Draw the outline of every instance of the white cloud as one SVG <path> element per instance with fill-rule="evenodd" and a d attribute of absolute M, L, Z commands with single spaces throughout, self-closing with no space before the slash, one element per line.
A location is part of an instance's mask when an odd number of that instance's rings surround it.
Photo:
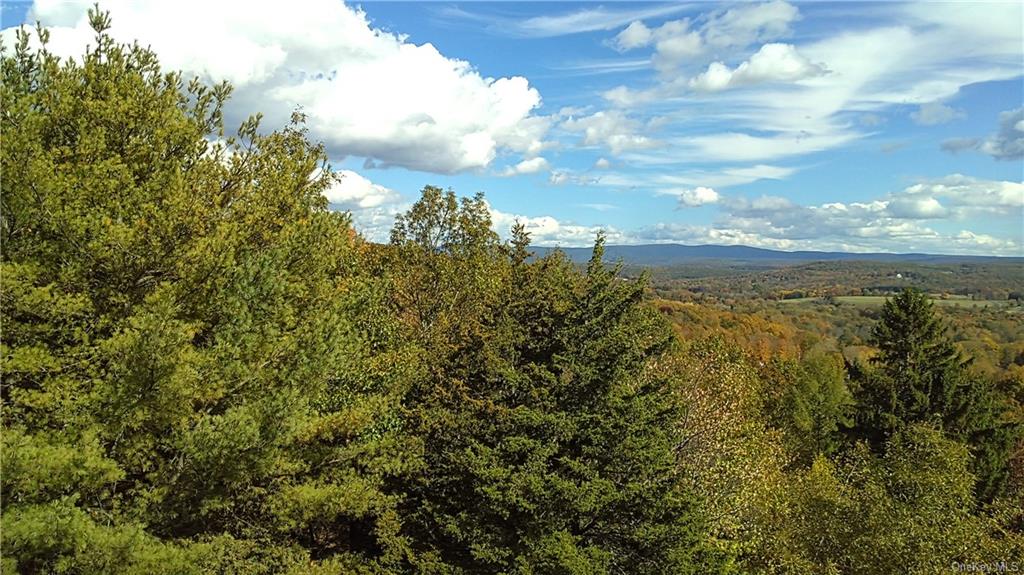
<path fill-rule="evenodd" d="M 940 149 L 949 153 L 956 154 L 962 151 L 973 150 L 978 149 L 982 141 L 977 138 L 971 138 L 951 138 L 943 140 L 940 145 Z"/>
<path fill-rule="evenodd" d="M 546 159 L 542 157 L 537 157 L 524 160 L 513 166 L 509 166 L 501 175 L 507 177 L 525 174 L 533 174 L 550 169 L 550 165 Z"/>
<path fill-rule="evenodd" d="M 755 230 L 721 226 L 719 227 L 662 222 L 627 234 L 630 243 L 636 244 L 657 243 L 681 243 L 695 245 L 711 244 L 716 245 L 741 245 L 790 251 L 797 250 L 857 252 L 881 252 L 896 253 L 919 252 L 929 253 L 1021 256 L 1021 247 L 1019 243 L 965 230 L 952 234 L 941 234 L 927 228 L 896 226 L 888 230 L 881 229 L 862 235 L 840 235 L 809 239 L 793 239 L 776 235 L 764 234 Z"/>
<path fill-rule="evenodd" d="M 664 90 L 657 88 L 645 90 L 638 90 L 630 88 L 626 86 L 617 86 L 617 87 L 604 91 L 601 95 L 604 99 L 616 106 L 625 108 L 634 107 L 654 101 L 664 96 Z"/>
<path fill-rule="evenodd" d="M 572 116 L 560 125 L 567 131 L 583 133 L 583 146 L 605 146 L 614 154 L 618 154 L 623 151 L 630 150 L 644 149 L 656 147 L 659 143 L 646 135 L 639 133 L 648 129 L 642 122 L 629 117 L 623 112 L 616 110 L 608 110 L 577 118 Z"/>
<path fill-rule="evenodd" d="M 795 8 L 784 3 L 739 6 L 731 10 L 693 18 L 691 22 L 699 22 L 704 48 L 700 55 L 676 61 L 671 74 L 663 74 L 651 87 L 621 86 L 604 91 L 604 99 L 618 108 L 677 107 L 676 123 L 665 130 L 679 133 L 694 123 L 703 135 L 682 140 L 683 150 L 668 148 L 678 157 L 706 161 L 756 161 L 835 149 L 871 134 L 887 109 L 909 105 L 925 106 L 916 113 L 923 121 L 937 121 L 951 114 L 933 103 L 947 101 L 969 84 L 1019 78 L 1024 39 L 1019 23 L 1024 17 L 1020 3 L 997 3 L 978 11 L 976 6 L 947 4 L 900 4 L 888 25 L 858 25 L 803 41 L 784 44 L 771 42 L 791 35 L 792 24 L 800 18 Z M 1019 158 L 1024 144 L 1019 144 L 1021 131 L 1013 129 L 1022 118 L 1001 127 L 999 136 L 977 144 L 977 149 L 1003 159 Z M 766 48 L 742 55 L 746 45 L 769 41 L 768 46 L 793 46 L 793 53 L 777 48 L 776 58 L 765 58 L 763 67 L 754 68 L 755 54 Z M 746 90 L 722 90 L 742 84 L 735 77 L 745 62 Z M 656 46 L 659 28 L 651 28 L 654 61 L 659 59 Z M 687 110 L 701 105 L 699 119 Z M 865 119 L 860 126 L 850 121 L 857 118 Z M 769 81 L 780 76 L 787 82 Z M 772 150 L 780 143 L 785 151 Z M 696 148 L 697 159 L 689 154 Z"/>
<path fill-rule="evenodd" d="M 587 76 L 630 72 L 645 69 L 651 65 L 648 59 L 605 59 L 603 60 L 584 60 L 549 66 L 552 70 L 558 71 L 560 76 Z"/>
<path fill-rule="evenodd" d="M 539 38 L 560 36 L 580 33 L 614 29 L 634 21 L 665 16 L 688 10 L 689 6 L 672 4 L 643 8 L 634 8 L 615 10 L 602 7 L 586 8 L 561 14 L 537 16 L 519 20 L 486 15 L 474 14 L 461 10 L 446 10 L 445 13 L 451 16 L 471 19 L 488 23 L 488 29 L 498 34 L 515 36 Z"/>
<path fill-rule="evenodd" d="M 356 172 L 348 170 L 340 170 L 334 174 L 335 180 L 324 194 L 330 204 L 331 209 L 349 212 L 355 229 L 366 239 L 376 242 L 386 242 L 396 216 L 408 209 L 409 205 L 397 191 L 372 182 Z"/>
<path fill-rule="evenodd" d="M 792 32 L 791 24 L 800 19 L 798 8 L 782 0 L 774 0 L 766 3 L 742 5 L 713 15 L 704 28 L 704 36 L 709 45 L 717 48 L 742 47 L 752 44 L 789 36 Z"/>
<path fill-rule="evenodd" d="M 388 243 L 392 229 L 397 216 L 404 213 L 410 208 L 412 204 L 398 204 L 394 205 L 385 205 L 374 208 L 355 210 L 348 210 L 351 216 L 354 229 L 364 238 L 370 241 L 378 243 Z"/>
<path fill-rule="evenodd" d="M 887 206 L 887 210 L 893 217 L 907 219 L 932 219 L 945 217 L 949 212 L 935 197 L 918 197 L 902 196 L 889 201 Z"/>
<path fill-rule="evenodd" d="M 656 40 L 653 61 L 656 68 L 663 73 L 671 73 L 678 65 L 699 55 L 704 51 L 704 47 L 700 32 L 691 29 L 689 20 L 688 19 L 667 22 L 655 31 L 653 35 Z"/>
<path fill-rule="evenodd" d="M 705 205 L 717 203 L 720 198 L 719 194 L 712 188 L 704 187 L 698 187 L 693 189 L 671 190 L 666 190 L 663 192 L 678 196 L 680 205 L 687 207 L 697 207 Z"/>
<path fill-rule="evenodd" d="M 700 91 L 713 92 L 732 87 L 770 82 L 792 82 L 825 74 L 825 67 L 813 63 L 798 53 L 793 45 L 774 43 L 766 44 L 747 61 L 732 69 L 720 62 L 711 63 L 705 72 L 691 79 L 689 84 L 692 89 Z"/>
<path fill-rule="evenodd" d="M 719 199 L 724 212 L 713 226 L 703 228 L 691 226 L 682 228 L 663 226 L 655 230 L 659 239 L 664 240 L 673 233 L 710 240 L 787 249 L 837 249 L 847 251 L 929 252 L 936 253 L 975 253 L 989 255 L 1021 255 L 1020 239 L 1003 239 L 969 230 L 952 233 L 941 232 L 926 225 L 924 221 L 962 219 L 968 214 L 983 211 L 991 218 L 1004 218 L 1008 221 L 1019 220 L 1024 214 L 1024 184 L 1006 181 L 988 181 L 954 174 L 938 180 L 922 182 L 881 198 L 862 202 L 833 202 L 816 205 L 801 205 L 782 197 L 764 196 L 753 199 L 726 197 Z"/>
<path fill-rule="evenodd" d="M 567 185 L 586 186 L 599 183 L 602 178 L 583 174 L 575 173 L 569 170 L 557 169 L 551 172 L 548 180 L 549 184 L 556 186 Z"/>
<path fill-rule="evenodd" d="M 931 103 L 922 104 L 919 109 L 911 113 L 911 117 L 917 124 L 928 126 L 942 124 L 967 117 L 964 112 L 945 105 L 939 102 L 929 102 Z"/>
<path fill-rule="evenodd" d="M 349 170 L 336 171 L 336 181 L 323 193 L 329 202 L 344 210 L 375 208 L 385 204 L 393 204 L 401 201 L 401 196 L 393 190 L 374 183 L 357 173 Z"/>
<path fill-rule="evenodd" d="M 490 210 L 497 230 L 505 235 L 516 218 L 525 223 L 537 245 L 590 246 L 598 230 L 605 230 L 610 244 L 678 243 L 693 244 L 744 245 L 786 250 L 831 250 L 853 252 L 909 252 L 1023 256 L 1020 238 L 1001 238 L 969 229 L 946 232 L 928 226 L 926 220 L 957 218 L 957 210 L 972 202 L 990 206 L 998 217 L 1014 217 L 1024 205 L 1024 184 L 982 180 L 954 174 L 938 180 L 923 182 L 882 198 L 860 202 L 833 202 L 814 205 L 802 205 L 778 196 L 764 196 L 748 199 L 692 189 L 689 198 L 716 198 L 723 211 L 722 216 L 711 225 L 698 225 L 675 222 L 663 222 L 633 230 L 625 230 L 612 227 L 579 225 L 549 216 L 525 217 Z M 684 202 L 683 191 L 676 191 Z"/>
<path fill-rule="evenodd" d="M 612 204 L 602 203 L 587 203 L 583 204 L 578 204 L 582 207 L 588 208 L 602 212 L 610 211 L 618 209 L 618 206 Z"/>
<path fill-rule="evenodd" d="M 597 169 L 608 169 L 612 166 L 608 159 L 602 157 L 595 161 L 594 168 Z"/>
<path fill-rule="evenodd" d="M 911 198 L 918 202 L 941 199 L 951 208 L 951 212 L 962 217 L 969 214 L 982 212 L 993 215 L 1015 216 L 1020 217 L 1024 207 L 1024 183 L 1009 181 L 997 181 L 980 179 L 957 174 L 953 174 L 943 178 L 921 182 L 908 187 L 895 196 L 899 198 Z"/>
<path fill-rule="evenodd" d="M 656 28 L 650 28 L 640 21 L 633 21 L 612 40 L 613 47 L 622 52 L 636 49 L 654 44 L 652 61 L 656 68 L 663 73 L 671 73 L 679 66 L 709 52 L 744 48 L 752 44 L 782 38 L 791 34 L 790 24 L 799 19 L 799 12 L 795 7 L 782 0 L 774 0 L 766 3 L 741 5 L 731 9 L 711 12 L 703 20 L 703 24 L 697 27 L 690 18 L 669 21 Z"/>
<path fill-rule="evenodd" d="M 634 21 L 614 38 L 613 45 L 616 49 L 623 52 L 648 45 L 652 40 L 652 32 L 642 21 Z"/>
<path fill-rule="evenodd" d="M 773 136 L 755 136 L 743 133 L 725 133 L 676 139 L 675 143 L 682 148 L 689 157 L 696 161 L 762 161 L 802 155 L 830 149 L 855 139 L 857 134 L 849 133 L 826 133 L 818 135 L 801 132 L 786 132 Z"/>
<path fill-rule="evenodd" d="M 211 80 L 229 79 L 236 88 L 228 112 L 234 122 L 255 111 L 264 111 L 268 127 L 280 127 L 297 106 L 307 114 L 312 138 L 323 140 L 333 156 L 352 155 L 373 158 L 383 166 L 394 165 L 421 170 L 446 173 L 483 168 L 505 151 L 533 156 L 542 149 L 551 120 L 534 114 L 541 102 L 540 94 L 523 77 L 486 78 L 468 62 L 446 57 L 430 44 L 412 44 L 405 37 L 373 28 L 364 13 L 335 0 L 305 0 L 284 10 L 269 0 L 246 3 L 245 10 L 232 3 L 190 1 L 176 2 L 108 0 L 101 6 L 112 15 L 112 35 L 122 42 L 137 39 L 155 49 L 165 69 L 177 69 Z M 29 16 L 51 27 L 52 49 L 62 56 L 80 55 L 93 36 L 85 16 L 92 0 L 72 1 L 38 1 Z M 3 32 L 8 41 L 12 30 Z"/>
<path fill-rule="evenodd" d="M 602 176 L 599 183 L 604 186 L 633 189 L 649 189 L 658 193 L 663 193 L 667 190 L 698 187 L 721 188 L 746 184 L 761 180 L 782 180 L 797 172 L 796 168 L 759 164 L 747 167 L 728 167 L 717 170 L 697 170 L 673 171 L 669 173 L 661 173 L 648 171 L 626 174 L 612 173 Z M 645 157 L 629 154 L 623 157 L 631 164 L 666 165 L 677 162 L 675 158 Z"/>
<path fill-rule="evenodd" d="M 604 233 L 609 244 L 629 243 L 628 237 L 620 231 L 611 226 L 590 226 L 561 221 L 549 215 L 531 217 L 503 212 L 489 206 L 493 228 L 503 237 L 507 237 L 513 225 L 517 222 L 521 223 L 530 235 L 531 244 L 545 246 L 578 247 L 591 247 L 598 233 Z"/>

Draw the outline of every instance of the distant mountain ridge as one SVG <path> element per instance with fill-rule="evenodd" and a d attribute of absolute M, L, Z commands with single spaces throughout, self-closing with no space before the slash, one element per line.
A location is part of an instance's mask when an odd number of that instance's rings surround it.
<path fill-rule="evenodd" d="M 609 245 L 605 247 L 605 259 L 609 261 L 621 260 L 630 265 L 643 266 L 668 266 L 713 260 L 722 261 L 757 262 L 781 264 L 820 261 L 868 261 L 947 264 L 964 263 L 1024 263 L 1024 257 L 981 256 L 913 253 L 896 254 L 890 253 L 866 253 L 807 251 L 795 251 L 791 252 L 739 245 L 693 245 L 671 244 L 647 244 L 643 245 Z M 534 246 L 533 250 L 539 255 L 544 255 L 559 248 L 574 262 L 586 262 L 591 256 L 592 248 L 563 248 L 548 246 Z"/>

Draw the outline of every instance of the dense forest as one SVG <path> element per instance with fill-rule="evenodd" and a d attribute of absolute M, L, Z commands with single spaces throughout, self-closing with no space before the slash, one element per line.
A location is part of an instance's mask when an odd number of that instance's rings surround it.
<path fill-rule="evenodd" d="M 603 239 L 597 237 L 589 264 L 581 268 L 558 251 L 535 256 L 522 226 L 505 242 L 494 232 L 485 201 L 428 186 L 382 245 L 364 241 L 345 214 L 329 210 L 323 194 L 333 177 L 322 146 L 308 140 L 301 111 L 281 130 L 264 130 L 256 114 L 229 137 L 221 114 L 231 86 L 208 86 L 162 69 L 152 51 L 118 44 L 105 34 L 109 18 L 94 11 L 95 42 L 80 59 L 61 61 L 23 35 L 2 58 L 1 224 L 2 446 L 0 545 L 2 573 L 180 573 L 857 574 L 930 573 L 1024 565 L 1024 381 L 1019 370 L 978 370 L 929 297 L 906 288 L 881 304 L 857 337 L 871 353 L 845 358 L 839 346 L 797 342 L 791 350 L 749 346 L 730 329 L 752 314 L 720 308 L 732 323 L 687 317 L 685 301 L 653 301 L 647 277 L 626 278 L 603 258 Z"/>

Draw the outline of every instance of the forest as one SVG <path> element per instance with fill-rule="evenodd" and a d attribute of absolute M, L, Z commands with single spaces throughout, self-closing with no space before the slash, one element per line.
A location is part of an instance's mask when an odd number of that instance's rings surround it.
<path fill-rule="evenodd" d="M 502 241 L 481 195 L 465 198 L 430 185 L 397 221 L 386 244 L 369 243 L 323 196 L 333 177 L 323 146 L 309 140 L 301 110 L 277 131 L 263 128 L 258 111 L 237 129 L 223 125 L 230 85 L 209 86 L 163 68 L 150 50 L 110 39 L 108 15 L 92 11 L 95 40 L 81 58 L 63 61 L 46 50 L 46 30 L 26 31 L 1 56 L 0 339 L 2 426 L 0 442 L 0 569 L 3 573 L 450 574 L 890 574 L 1024 570 L 1024 356 L 1016 323 L 995 347 L 970 345 L 987 316 L 936 305 L 925 291 L 903 286 L 869 309 L 834 301 L 692 301 L 604 259 L 604 238 L 596 238 L 590 262 L 580 268 L 557 249 L 538 256 L 519 224 Z"/>

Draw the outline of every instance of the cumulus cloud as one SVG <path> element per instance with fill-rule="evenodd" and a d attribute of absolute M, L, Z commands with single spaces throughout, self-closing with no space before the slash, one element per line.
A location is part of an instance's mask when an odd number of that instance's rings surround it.
<path fill-rule="evenodd" d="M 888 212 L 895 218 L 912 219 L 932 219 L 945 217 L 949 212 L 935 197 L 924 197 L 902 196 L 889 201 L 887 207 Z"/>
<path fill-rule="evenodd" d="M 324 193 L 332 210 L 349 212 L 353 225 L 357 231 L 370 241 L 386 242 L 396 216 L 408 209 L 409 205 L 397 191 L 375 183 L 365 177 L 351 170 L 340 170 L 334 174 L 334 182 Z"/>
<path fill-rule="evenodd" d="M 554 217 L 547 215 L 533 217 L 508 213 L 489 207 L 493 228 L 503 237 L 507 237 L 514 224 L 518 222 L 524 226 L 531 239 L 531 244 L 545 246 L 578 247 L 591 246 L 599 233 L 604 233 L 609 244 L 617 244 L 630 243 L 629 237 L 618 229 L 610 226 L 591 226 L 561 221 Z"/>
<path fill-rule="evenodd" d="M 665 23 L 652 34 L 655 39 L 655 53 L 653 57 L 653 63 L 658 70 L 664 73 L 669 73 L 681 63 L 695 57 L 704 51 L 704 45 L 699 31 L 691 29 L 689 19 L 684 19 Z"/>
<path fill-rule="evenodd" d="M 510 166 L 501 173 L 502 176 L 509 177 L 517 175 L 532 174 L 551 169 L 547 159 L 540 157 L 536 157 L 530 159 L 524 160 L 513 166 Z"/>
<path fill-rule="evenodd" d="M 697 207 L 705 205 L 717 203 L 720 198 L 719 194 L 712 188 L 704 187 L 699 187 L 692 189 L 684 189 L 676 191 L 667 191 L 679 196 L 679 206 L 690 207 Z"/>
<path fill-rule="evenodd" d="M 1020 218 L 1024 200 L 1024 184 L 1005 181 L 990 181 L 954 174 L 944 178 L 921 182 L 880 198 L 856 202 L 833 202 L 805 205 L 780 196 L 738 197 L 714 193 L 722 210 L 721 216 L 710 225 L 664 222 L 629 230 L 610 227 L 581 225 L 548 216 L 525 217 L 491 210 L 496 228 L 504 234 L 517 218 L 528 226 L 537 245 L 590 246 L 597 231 L 604 230 L 613 244 L 675 243 L 698 244 L 745 245 L 787 250 L 830 250 L 860 252 L 912 252 L 1023 256 L 1020 238 L 1003 238 L 960 227 L 945 232 L 961 210 L 973 205 L 987 206 L 992 217 Z M 679 196 L 682 201 L 701 197 L 712 199 L 712 190 L 689 190 L 664 191 Z M 934 219 L 946 222 L 942 228 L 929 226 Z"/>
<path fill-rule="evenodd" d="M 614 37 L 613 46 L 618 50 L 623 52 L 648 45 L 652 40 L 653 35 L 651 30 L 642 21 L 634 21 Z"/>
<path fill-rule="evenodd" d="M 792 33 L 791 25 L 800 18 L 798 8 L 782 0 L 774 0 L 758 4 L 743 5 L 721 12 L 716 13 L 711 16 L 704 28 L 704 37 L 709 45 L 717 48 L 740 47 L 788 36 Z"/>
<path fill-rule="evenodd" d="M 610 169 L 611 165 L 610 161 L 602 157 L 595 161 L 594 166 L 595 169 Z"/>
<path fill-rule="evenodd" d="M 942 234 L 926 227 L 900 226 L 861 236 L 840 235 L 811 239 L 791 238 L 775 235 L 769 235 L 745 228 L 730 227 L 726 225 L 712 226 L 682 224 L 673 222 L 662 222 L 627 234 L 630 242 L 636 244 L 659 243 L 681 243 L 695 245 L 742 245 L 790 251 L 797 250 L 906 253 L 911 252 L 1021 256 L 1021 247 L 1019 243 L 965 230 L 950 234 Z"/>
<path fill-rule="evenodd" d="M 880 198 L 861 202 L 831 202 L 815 205 L 802 205 L 784 197 L 766 196 L 750 199 L 739 197 L 722 197 L 719 202 L 723 209 L 722 215 L 704 234 L 710 239 L 712 230 L 718 230 L 718 238 L 746 244 L 791 249 L 836 249 L 852 251 L 927 252 L 1020 255 L 1021 245 L 1018 239 L 1003 239 L 969 230 L 952 233 L 940 232 L 926 224 L 930 220 L 953 221 L 981 211 L 992 217 L 1013 221 L 1024 217 L 1024 184 L 1007 181 L 990 181 L 955 174 L 936 180 L 924 181 Z"/>
<path fill-rule="evenodd" d="M 355 210 L 379 207 L 385 204 L 393 204 L 401 201 L 401 196 L 396 191 L 374 183 L 357 173 L 349 170 L 342 170 L 337 172 L 335 181 L 324 193 L 329 203 L 343 210 Z"/>
<path fill-rule="evenodd" d="M 602 146 L 607 148 L 614 154 L 618 154 L 623 151 L 652 148 L 657 146 L 659 142 L 640 132 L 647 131 L 650 127 L 618 110 L 608 110 L 581 117 L 571 117 L 562 123 L 561 127 L 568 131 L 583 134 L 582 144 L 586 146 Z"/>
<path fill-rule="evenodd" d="M 540 93 L 523 77 L 486 78 L 468 62 L 444 56 L 432 44 L 414 44 L 405 37 L 374 28 L 363 12 L 335 0 L 303 0 L 284 11 L 270 0 L 247 3 L 243 10 L 231 3 L 106 0 L 102 6 L 113 16 L 112 36 L 121 41 L 139 40 L 155 49 L 166 69 L 179 69 L 211 81 L 228 80 L 236 87 L 228 118 L 238 122 L 242 115 L 261 110 L 272 128 L 283 124 L 298 106 L 308 115 L 311 137 L 324 141 L 333 157 L 350 155 L 371 158 L 383 166 L 393 165 L 445 174 L 486 167 L 503 151 L 533 156 L 542 148 L 551 120 L 534 113 L 541 103 Z M 80 55 L 93 36 L 85 16 L 92 0 L 54 2 L 40 0 L 33 7 L 28 20 L 39 20 L 51 29 L 52 48 L 62 56 Z M 188 31 L 188 41 L 182 41 L 183 31 Z"/>
<path fill-rule="evenodd" d="M 1000 215 L 1021 217 L 1024 206 L 1024 183 L 1008 181 L 997 181 L 975 178 L 959 174 L 953 174 L 943 178 L 921 182 L 908 187 L 898 194 L 896 198 L 911 198 L 919 202 L 934 199 L 941 199 L 952 208 L 955 215 L 964 216 L 973 213 L 982 212 L 992 215 Z"/>
<path fill-rule="evenodd" d="M 821 75 L 827 70 L 821 65 L 813 63 L 798 53 L 793 45 L 787 44 L 773 43 L 764 45 L 747 61 L 732 69 L 721 62 L 713 62 L 706 71 L 690 80 L 689 86 L 695 90 L 709 92 L 719 91 L 733 87 L 769 82 L 792 82 Z"/>
<path fill-rule="evenodd" d="M 922 105 L 915 111 L 911 113 L 911 117 L 914 122 L 918 124 L 928 126 L 942 124 L 950 122 L 954 120 L 966 118 L 966 114 L 961 110 L 956 109 L 938 102 L 931 102 Z"/>

